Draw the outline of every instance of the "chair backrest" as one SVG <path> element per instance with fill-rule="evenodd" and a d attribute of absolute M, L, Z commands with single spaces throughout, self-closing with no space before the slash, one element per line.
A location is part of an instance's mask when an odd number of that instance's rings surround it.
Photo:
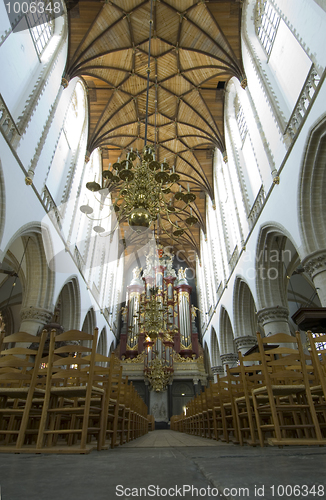
<path fill-rule="evenodd" d="M 51 330 L 50 345 L 47 372 L 48 376 L 48 380 L 51 380 L 51 384 L 56 384 L 68 386 L 92 384 L 94 375 L 96 348 L 98 333 L 98 329 L 95 327 L 94 334 L 90 334 L 76 330 L 71 330 L 55 336 L 55 330 Z M 62 345 L 56 346 L 59 342 Z"/>
<path fill-rule="evenodd" d="M 326 347 L 326 334 L 320 334 L 317 336 L 313 336 L 312 332 L 308 331 L 307 333 L 310 345 L 312 361 L 314 366 L 315 372 L 318 377 L 318 384 L 321 385 L 323 392 L 325 400 L 326 398 L 326 349 L 320 349 L 321 346 Z"/>
<path fill-rule="evenodd" d="M 313 372 L 313 368 L 311 362 L 310 356 L 304 353 L 299 333 L 295 337 L 279 333 L 262 339 L 260 334 L 257 333 L 258 344 L 260 353 L 262 357 L 262 368 L 267 386 L 270 383 L 280 385 L 305 385 L 307 391 L 315 378 Z M 278 344 L 278 346 L 268 350 L 267 352 L 263 349 L 269 344 L 275 345 Z M 270 360 L 267 356 L 271 356 Z"/>
<path fill-rule="evenodd" d="M 14 387 L 35 386 L 37 380 L 39 368 L 47 334 L 43 331 L 40 336 L 35 336 L 24 332 L 20 332 L 3 337 L 2 342 L 2 349 L 0 353 L 0 386 Z M 14 346 L 6 349 L 3 349 L 10 344 L 14 344 Z M 31 344 L 36 345 L 36 348 L 30 349 Z"/>

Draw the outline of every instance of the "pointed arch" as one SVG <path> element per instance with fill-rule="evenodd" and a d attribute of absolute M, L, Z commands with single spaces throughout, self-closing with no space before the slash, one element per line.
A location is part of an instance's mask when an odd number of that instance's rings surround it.
<path fill-rule="evenodd" d="M 108 355 L 107 342 L 107 336 L 106 327 L 103 327 L 99 336 L 99 338 L 97 346 L 97 351 L 98 353 L 103 355 L 106 356 Z"/>
<path fill-rule="evenodd" d="M 250 289 L 247 283 L 242 277 L 238 276 L 235 281 L 233 299 L 234 318 L 235 336 L 237 338 L 241 336 L 251 336 L 255 337 L 256 333 L 258 330 L 258 323 L 256 313 L 257 311 L 254 299 Z"/>
<path fill-rule="evenodd" d="M 59 294 L 58 298 L 56 302 L 55 313 L 58 317 L 58 322 L 62 325 L 65 330 L 78 329 L 80 324 L 80 313 L 81 305 L 80 290 L 78 282 L 77 277 L 73 277 L 67 280 Z"/>
<path fill-rule="evenodd" d="M 234 342 L 234 334 L 229 315 L 226 309 L 222 305 L 220 312 L 220 317 L 219 328 L 220 334 L 219 338 L 220 342 L 220 349 L 221 355 L 233 353 L 236 353 Z"/>
<path fill-rule="evenodd" d="M 300 260 L 296 246 L 287 230 L 281 225 L 273 223 L 268 223 L 262 227 L 257 241 L 256 260 L 256 276 L 257 306 L 258 310 L 263 308 L 272 307 L 288 307 L 287 296 L 287 288 L 288 284 L 287 279 L 298 265 Z"/>
<path fill-rule="evenodd" d="M 322 249 L 326 248 L 326 174 L 325 164 L 326 160 L 326 116 L 324 116 L 313 129 L 309 135 L 299 178 L 299 202 L 298 206 L 300 231 L 303 243 L 303 250 L 306 255 Z"/>
<path fill-rule="evenodd" d="M 96 319 L 95 312 L 93 308 L 90 308 L 87 313 L 84 320 L 82 327 L 82 331 L 87 332 L 85 333 L 93 334 L 94 330 L 96 326 Z"/>
<path fill-rule="evenodd" d="M 215 327 L 212 327 L 211 332 L 211 340 L 210 344 L 211 352 L 211 364 L 213 367 L 218 366 L 222 366 L 222 362 L 220 356 L 220 352 L 218 340 L 216 332 L 214 328 Z"/>

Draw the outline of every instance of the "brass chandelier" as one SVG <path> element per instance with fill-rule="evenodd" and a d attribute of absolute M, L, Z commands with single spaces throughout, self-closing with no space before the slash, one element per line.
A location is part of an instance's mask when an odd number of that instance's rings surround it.
<path fill-rule="evenodd" d="M 187 228 L 199 222 L 189 204 L 195 201 L 196 195 L 190 192 L 188 183 L 186 192 L 180 184 L 180 176 L 175 170 L 175 165 L 171 168 L 164 158 L 163 162 L 158 161 L 155 153 L 156 147 L 156 140 L 152 146 L 147 145 L 149 87 L 152 20 L 152 0 L 151 4 L 147 77 L 146 111 L 145 120 L 145 145 L 141 154 L 131 148 L 123 161 L 118 160 L 112 167 L 102 172 L 103 179 L 102 186 L 95 180 L 86 184 L 87 189 L 94 193 L 98 192 L 101 196 L 99 201 L 103 207 L 107 194 L 111 196 L 112 203 L 109 203 L 111 209 L 108 216 L 114 211 L 117 221 L 113 229 L 109 234 L 113 233 L 120 223 L 127 221 L 131 229 L 139 233 L 146 231 L 157 220 L 160 227 L 169 237 L 177 238 L 183 234 Z M 94 210 L 88 204 L 80 207 L 80 210 L 92 220 L 102 220 L 90 218 Z M 104 233 L 105 229 L 99 225 L 92 228 L 98 233 Z M 186 226 L 180 228 L 179 223 L 183 218 Z M 174 202 L 181 202 L 184 206 L 176 206 Z M 162 224 L 163 220 L 169 222 L 169 226 Z M 180 188 L 172 189 L 178 182 Z M 155 103 L 155 118 L 157 111 L 157 103 Z"/>
<path fill-rule="evenodd" d="M 171 188 L 180 179 L 180 175 L 175 172 L 175 168 L 170 169 L 169 165 L 165 160 L 161 163 L 155 160 L 154 147 L 145 146 L 142 157 L 136 152 L 130 151 L 125 160 L 113 163 L 113 169 L 103 171 L 103 177 L 105 181 L 104 189 L 112 195 L 112 209 L 115 213 L 118 222 L 128 221 L 129 226 L 135 231 L 140 233 L 148 229 L 153 222 L 162 217 L 170 223 L 174 238 L 184 234 L 185 228 L 180 227 L 176 218 L 182 213 L 186 216 L 185 221 L 188 226 L 196 224 L 199 220 L 192 214 L 192 207 L 187 213 L 186 209 L 196 199 L 196 195 L 190 192 L 189 185 L 187 191 L 183 192 L 180 184 L 179 191 L 173 192 Z M 102 191 L 101 187 L 96 181 L 86 183 L 87 188 L 93 192 Z M 89 216 L 93 211 L 89 205 L 84 205 L 80 209 Z M 180 210 L 175 205 L 175 201 L 182 201 L 184 205 Z M 117 196 L 112 194 L 118 190 Z M 135 160 L 139 161 L 134 165 Z M 102 232 L 98 227 L 97 231 Z"/>

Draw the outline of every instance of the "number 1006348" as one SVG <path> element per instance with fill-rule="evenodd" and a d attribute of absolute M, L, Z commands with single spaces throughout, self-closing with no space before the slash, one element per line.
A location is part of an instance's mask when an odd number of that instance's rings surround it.
<path fill-rule="evenodd" d="M 48 1 L 31 1 L 33 2 L 26 1 L 11 1 L 9 2 L 5 2 L 5 5 L 8 15 L 16 14 L 17 15 L 23 15 L 34 14 L 38 15 L 43 14 L 49 14 L 49 17 L 54 14 L 57 15 L 61 15 L 63 11 L 61 1 L 55 1 L 54 2 Z"/>

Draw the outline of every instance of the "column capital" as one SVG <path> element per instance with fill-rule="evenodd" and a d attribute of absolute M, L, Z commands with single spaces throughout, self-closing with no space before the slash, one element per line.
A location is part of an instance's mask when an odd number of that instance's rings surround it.
<path fill-rule="evenodd" d="M 48 324 L 51 320 L 54 313 L 50 311 L 45 309 L 38 308 L 33 306 L 29 306 L 29 307 L 22 308 L 20 313 L 21 317 L 21 321 L 35 321 L 39 323 L 44 325 Z"/>
<path fill-rule="evenodd" d="M 227 365 L 231 366 L 232 365 L 237 364 L 238 359 L 238 355 L 234 353 L 228 353 L 220 355 L 223 365 Z"/>
<path fill-rule="evenodd" d="M 215 374 L 224 375 L 224 367 L 222 366 L 213 366 L 215 367 L 211 367 L 212 373 Z"/>
<path fill-rule="evenodd" d="M 326 271 L 326 250 L 320 250 L 322 251 L 317 251 L 305 257 L 302 261 L 302 265 L 305 271 L 309 274 L 312 279 L 318 274 Z"/>
<path fill-rule="evenodd" d="M 250 336 L 241 336 L 237 338 L 235 338 L 235 342 L 237 349 L 237 350 L 244 349 L 249 349 L 258 343 L 256 337 Z"/>
<path fill-rule="evenodd" d="M 276 306 L 272 307 L 268 307 L 264 308 L 257 312 L 257 318 L 258 322 L 263 324 L 264 327 L 267 323 L 272 323 L 278 321 L 288 321 L 289 311 L 286 307 L 280 306 Z"/>

